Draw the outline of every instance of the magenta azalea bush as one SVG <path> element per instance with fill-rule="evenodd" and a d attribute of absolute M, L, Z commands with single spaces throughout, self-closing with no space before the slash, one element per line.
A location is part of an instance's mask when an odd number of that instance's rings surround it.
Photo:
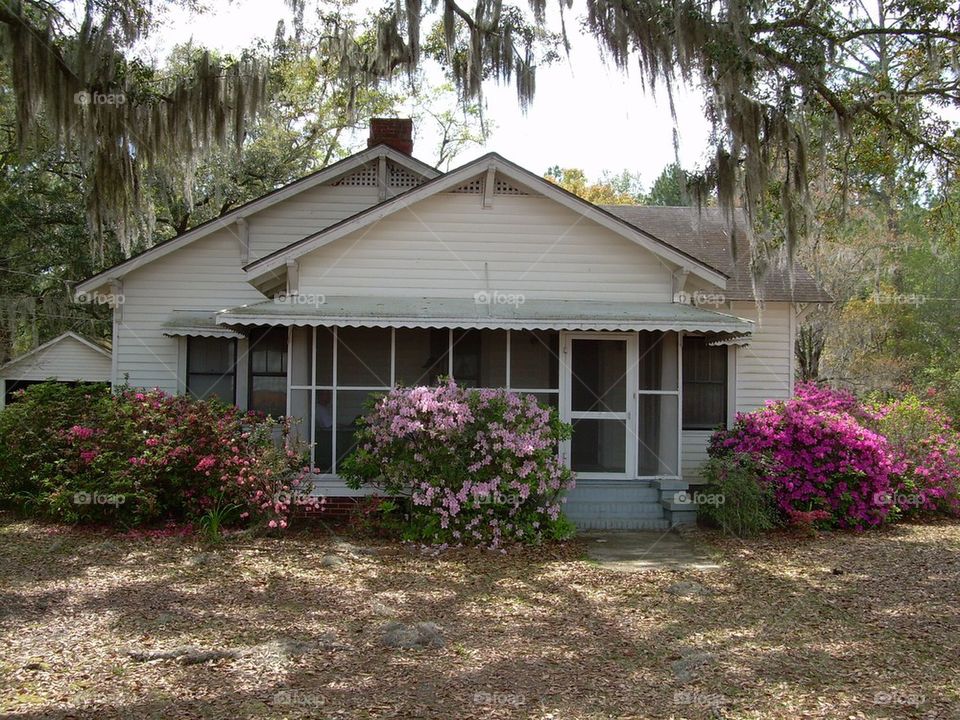
<path fill-rule="evenodd" d="M 913 399 L 866 407 L 851 393 L 809 383 L 799 384 L 794 397 L 786 401 L 772 402 L 757 411 L 738 414 L 734 427 L 713 434 L 709 451 L 713 458 L 744 458 L 763 468 L 756 480 L 771 491 L 783 520 L 800 524 L 825 524 L 858 529 L 876 526 L 910 512 L 937 510 L 957 511 L 958 438 L 944 417 Z"/>
<path fill-rule="evenodd" d="M 503 390 L 461 388 L 451 381 L 436 387 L 398 388 L 381 397 L 359 424 L 357 448 L 340 471 L 352 487 L 373 486 L 386 496 L 406 498 L 405 538 L 435 544 L 482 544 L 494 547 L 513 541 L 532 543 L 569 534 L 569 525 L 561 513 L 562 493 L 573 486 L 573 477 L 557 455 L 557 444 L 570 436 L 571 426 L 560 421 L 556 410 L 540 405 L 534 396 L 523 396 Z"/>
<path fill-rule="evenodd" d="M 292 499 L 303 475 L 302 450 L 293 444 L 287 424 L 213 402 L 203 402 L 158 391 L 124 391 L 113 395 L 106 389 L 70 388 L 52 383 L 29 387 L 23 397 L 0 413 L 0 503 L 43 517 L 70 522 L 101 522 L 124 526 L 171 521 L 194 521 L 216 505 L 237 507 L 236 521 L 285 528 Z"/>

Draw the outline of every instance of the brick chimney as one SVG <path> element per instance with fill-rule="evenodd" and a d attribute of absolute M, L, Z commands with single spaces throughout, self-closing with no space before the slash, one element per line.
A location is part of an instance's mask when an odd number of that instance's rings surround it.
<path fill-rule="evenodd" d="M 413 147 L 412 131 L 413 131 L 412 119 L 406 118 L 372 118 L 370 122 L 370 132 L 368 140 L 368 148 L 380 143 L 385 144 L 407 155 L 411 155 Z"/>

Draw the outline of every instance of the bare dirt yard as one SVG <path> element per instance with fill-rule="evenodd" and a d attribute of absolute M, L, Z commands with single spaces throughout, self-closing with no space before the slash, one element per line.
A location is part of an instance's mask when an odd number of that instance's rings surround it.
<path fill-rule="evenodd" d="M 864 534 L 832 533 L 809 537 L 779 533 L 749 544 L 698 535 L 721 569 L 616 573 L 586 561 L 583 542 L 507 554 L 460 550 L 435 554 L 391 544 L 332 536 L 321 529 L 283 539 L 238 537 L 211 551 L 190 538 L 132 539 L 112 534 L 6 520 L 0 528 L 0 713 L 9 718 L 585 718 L 960 718 L 960 524 L 899 525 Z"/>

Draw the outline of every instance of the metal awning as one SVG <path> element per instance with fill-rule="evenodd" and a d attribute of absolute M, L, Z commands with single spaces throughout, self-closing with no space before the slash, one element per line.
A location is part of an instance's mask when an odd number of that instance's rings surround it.
<path fill-rule="evenodd" d="M 477 297 L 457 298 L 291 296 L 225 310 L 216 314 L 216 323 L 220 326 L 249 326 L 254 325 L 430 328 L 470 328 L 539 330 L 682 331 L 750 335 L 755 324 L 751 321 L 731 315 L 678 303 L 607 302 L 569 300 L 528 299 L 501 293 L 480 293 Z"/>
<path fill-rule="evenodd" d="M 174 310 L 166 323 L 162 326 L 164 335 L 171 337 L 185 336 L 200 337 L 231 338 L 241 338 L 245 335 L 216 323 L 216 311 L 186 311 Z"/>

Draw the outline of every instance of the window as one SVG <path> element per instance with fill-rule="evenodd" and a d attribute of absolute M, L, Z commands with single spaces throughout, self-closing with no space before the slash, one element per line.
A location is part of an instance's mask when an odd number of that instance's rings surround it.
<path fill-rule="evenodd" d="M 689 430 L 709 430 L 725 424 L 727 415 L 727 363 L 728 349 L 724 346 L 714 347 L 708 346 L 706 337 L 684 337 L 683 348 L 683 428 Z"/>
<path fill-rule="evenodd" d="M 198 337 L 189 337 L 187 344 L 187 392 L 199 399 L 209 399 L 215 397 L 228 404 L 234 404 L 236 393 L 236 343 L 235 339 Z"/>
<path fill-rule="evenodd" d="M 287 406 L 287 328 L 271 328 L 264 330 L 258 330 L 251 333 L 249 344 L 250 382 L 249 409 L 266 413 L 273 416 L 286 416 Z"/>

